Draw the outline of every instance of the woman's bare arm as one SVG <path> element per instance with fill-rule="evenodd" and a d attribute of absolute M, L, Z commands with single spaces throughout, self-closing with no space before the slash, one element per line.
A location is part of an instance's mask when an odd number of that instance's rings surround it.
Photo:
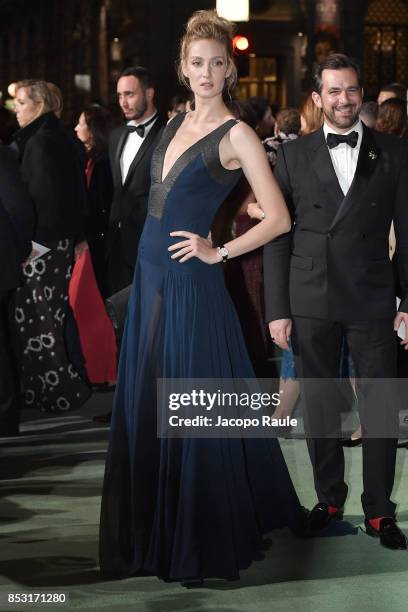
<path fill-rule="evenodd" d="M 240 164 L 251 187 L 257 203 L 265 214 L 265 219 L 242 235 L 224 245 L 228 248 L 229 257 L 234 257 L 255 249 L 265 244 L 279 235 L 290 231 L 291 223 L 289 214 L 281 192 L 270 168 L 265 151 L 255 132 L 242 121 L 228 132 L 229 139 L 225 138 L 220 147 L 221 162 L 227 167 L 236 161 Z"/>
<path fill-rule="evenodd" d="M 278 185 L 273 176 L 263 147 L 254 131 L 244 123 L 238 123 L 220 143 L 220 159 L 224 166 L 231 169 L 241 166 L 254 194 L 256 200 L 265 214 L 265 218 L 256 225 L 240 236 L 228 242 L 224 246 L 229 250 L 228 258 L 236 257 L 260 247 L 280 235 L 290 231 L 291 227 L 290 216 Z M 222 258 L 217 248 L 213 248 L 209 240 L 187 231 L 181 230 L 170 232 L 171 237 L 179 237 L 185 239 L 172 245 L 167 249 L 172 253 L 171 258 L 183 263 L 194 257 L 198 257 L 202 261 L 209 264 L 220 262 Z"/>

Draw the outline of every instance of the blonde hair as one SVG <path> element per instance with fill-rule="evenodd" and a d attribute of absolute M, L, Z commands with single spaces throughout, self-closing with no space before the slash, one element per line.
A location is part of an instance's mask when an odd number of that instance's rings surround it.
<path fill-rule="evenodd" d="M 46 84 L 50 92 L 51 96 L 51 106 L 50 110 L 58 117 L 60 118 L 63 110 L 63 99 L 61 91 L 59 87 L 55 84 L 51 82 L 47 82 Z"/>
<path fill-rule="evenodd" d="M 235 24 L 219 16 L 215 10 L 201 10 L 193 13 L 186 26 L 186 31 L 180 42 L 179 59 L 177 72 L 181 83 L 191 90 L 188 78 L 183 74 L 182 65 L 186 61 L 188 49 L 191 42 L 198 40 L 214 40 L 220 43 L 225 47 L 227 58 L 227 70 L 229 74 L 226 78 L 226 88 L 229 94 L 235 87 L 238 79 L 236 67 L 233 58 L 233 46 L 232 41 L 235 28 Z"/>
<path fill-rule="evenodd" d="M 31 79 L 24 79 L 16 83 L 16 96 L 19 89 L 26 88 L 28 97 L 35 103 L 41 105 L 40 115 L 53 110 L 53 97 L 46 81 Z"/>

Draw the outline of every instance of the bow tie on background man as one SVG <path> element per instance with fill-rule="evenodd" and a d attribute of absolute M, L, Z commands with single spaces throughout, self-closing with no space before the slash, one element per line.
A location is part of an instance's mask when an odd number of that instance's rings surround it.
<path fill-rule="evenodd" d="M 138 135 L 142 138 L 144 138 L 145 130 L 145 125 L 140 125 L 136 126 L 132 125 L 127 125 L 127 127 L 128 133 L 132 133 L 137 132 Z"/>
<path fill-rule="evenodd" d="M 358 138 L 358 131 L 353 131 L 347 135 L 343 134 L 329 133 L 327 135 L 327 144 L 330 149 L 334 148 L 340 144 L 345 143 L 349 145 L 350 147 L 354 148 L 357 146 Z"/>
<path fill-rule="evenodd" d="M 127 124 L 127 129 L 129 134 L 132 133 L 136 132 L 141 138 L 144 138 L 145 134 L 145 130 L 147 126 L 151 125 L 156 119 L 157 117 L 157 113 L 147 121 L 145 123 L 138 125 Z"/>

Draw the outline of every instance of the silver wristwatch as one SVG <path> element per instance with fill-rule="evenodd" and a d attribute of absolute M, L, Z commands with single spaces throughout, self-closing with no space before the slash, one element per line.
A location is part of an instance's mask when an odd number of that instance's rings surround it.
<path fill-rule="evenodd" d="M 218 251 L 222 258 L 222 262 L 224 263 L 227 261 L 229 254 L 229 252 L 227 248 L 223 245 L 218 249 Z"/>

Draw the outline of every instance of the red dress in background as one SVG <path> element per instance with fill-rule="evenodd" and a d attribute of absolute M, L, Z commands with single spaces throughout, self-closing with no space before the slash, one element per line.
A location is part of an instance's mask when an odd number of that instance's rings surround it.
<path fill-rule="evenodd" d="M 81 345 L 85 360 L 88 377 L 91 383 L 96 384 L 116 381 L 116 341 L 113 326 L 108 316 L 100 293 L 96 281 L 89 250 L 87 250 L 75 263 L 69 288 L 69 295 L 70 303 L 78 327 Z"/>
<path fill-rule="evenodd" d="M 101 384 L 107 382 L 114 382 L 116 378 L 117 356 L 117 348 L 115 334 L 111 321 L 108 316 L 105 307 L 96 279 L 92 262 L 90 251 L 86 250 L 75 262 L 69 287 L 69 300 L 78 327 L 81 346 L 85 360 L 88 377 L 92 384 Z M 89 160 L 86 169 L 86 175 L 88 187 L 91 179 L 93 167 L 92 160 Z"/>

